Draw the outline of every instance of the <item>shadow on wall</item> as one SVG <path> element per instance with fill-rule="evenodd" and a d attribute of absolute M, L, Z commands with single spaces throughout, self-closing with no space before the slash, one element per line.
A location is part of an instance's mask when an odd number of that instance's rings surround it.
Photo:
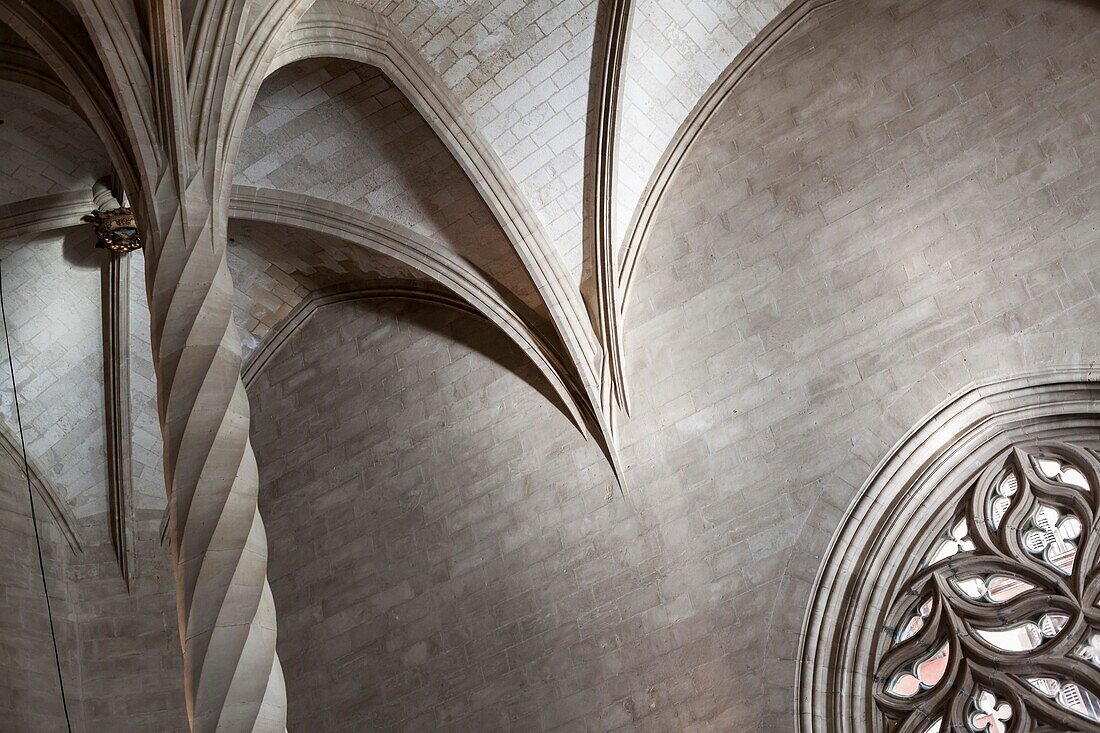
<path fill-rule="evenodd" d="M 571 416 L 545 378 L 530 362 L 529 358 L 510 340 L 502 337 L 496 326 L 477 317 L 463 315 L 460 319 L 448 321 L 440 317 L 438 308 L 414 308 L 400 315 L 403 320 L 422 329 L 453 341 L 458 345 L 480 354 L 499 366 L 517 376 L 546 399 L 564 416 L 571 421 Z M 365 302 L 359 307 L 369 307 Z"/>
<path fill-rule="evenodd" d="M 534 306 L 529 278 L 505 235 L 469 178 L 431 127 L 379 68 L 354 61 L 326 57 L 297 61 L 273 73 L 262 84 L 241 144 L 235 183 L 298 192 L 352 206 L 414 230 L 454 250 Z"/>
<path fill-rule="evenodd" d="M 286 673 L 291 723 L 326 730 L 451 729 L 490 730 L 502 727 L 500 710 L 477 705 L 441 710 L 449 695 L 492 694 L 499 685 L 481 671 L 507 662 L 508 649 L 535 633 L 558 641 L 553 664 L 568 663 L 569 646 L 581 640 L 575 621 L 558 624 L 556 614 L 530 591 L 536 567 L 546 567 L 546 591 L 567 605 L 573 568 L 591 560 L 589 552 L 563 555 L 562 528 L 541 523 L 540 514 L 555 517 L 562 504 L 579 525 L 589 498 L 602 507 L 604 493 L 591 487 L 611 475 L 598 451 L 518 376 L 531 367 L 504 335 L 470 317 L 412 303 L 362 301 L 318 310 L 309 328 L 301 329 L 248 388 L 253 406 L 252 438 L 261 472 L 261 505 L 272 548 L 269 573 L 280 620 L 280 653 Z M 537 709 L 509 711 L 513 730 L 538 730 Z M 537 682 L 524 682 L 518 674 L 505 683 L 508 698 L 520 695 L 525 684 L 549 688 L 548 667 Z"/>
<path fill-rule="evenodd" d="M 476 315 L 463 311 L 453 310 L 434 303 L 419 303 L 414 299 L 397 299 L 390 297 L 372 295 L 367 288 L 360 297 L 342 300 L 338 303 L 321 305 L 317 310 L 337 307 L 350 309 L 351 313 L 364 315 L 377 312 L 383 303 L 417 303 L 415 307 L 407 307 L 400 310 L 397 317 L 405 323 L 453 342 L 456 347 L 463 347 L 481 355 L 521 379 L 541 395 L 571 422 L 572 417 L 544 376 L 532 365 L 529 358 L 509 339 L 503 336 L 495 325 Z M 310 328 L 316 309 L 308 318 L 294 325 L 290 333 L 279 333 L 280 339 L 291 338 L 297 331 Z M 323 293 L 328 294 L 356 290 L 354 281 L 348 281 L 332 288 L 326 288 Z M 372 281 L 371 286 L 376 285 L 378 281 Z M 286 348 L 282 343 L 277 348 Z M 310 297 L 319 296 L 314 292 Z"/>
<path fill-rule="evenodd" d="M 817 567 L 849 502 L 888 447 L 959 387 L 987 377 L 1094 359 L 1100 300 L 1097 295 L 1099 187 L 1085 188 L 1100 141 L 1089 121 L 1099 114 L 1095 57 L 1100 27 L 1079 5 L 1032 0 L 846 0 L 759 61 L 697 139 L 656 219 L 627 322 L 634 410 L 621 435 L 631 503 L 605 495 L 607 466 L 526 386 L 481 354 L 464 364 L 450 325 L 426 333 L 383 306 L 320 314 L 253 386 L 253 426 L 292 719 L 326 729 L 558 730 L 562 729 L 793 732 L 800 632 Z"/>
<path fill-rule="evenodd" d="M 62 253 L 66 263 L 77 269 L 84 270 L 100 270 L 107 261 L 110 254 L 108 250 L 96 248 L 96 237 L 93 225 L 89 223 L 79 227 L 69 228 L 64 231 L 62 243 Z"/>

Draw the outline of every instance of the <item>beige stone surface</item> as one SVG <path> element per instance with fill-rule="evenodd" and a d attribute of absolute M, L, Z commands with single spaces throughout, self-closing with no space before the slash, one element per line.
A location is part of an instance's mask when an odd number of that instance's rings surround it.
<path fill-rule="evenodd" d="M 129 255 L 130 277 L 130 301 L 129 320 L 130 326 L 129 367 L 133 488 L 132 503 L 136 510 L 150 510 L 161 514 L 167 503 L 163 472 L 163 446 L 157 411 L 156 375 L 152 359 L 149 310 L 145 286 L 144 252 L 138 251 Z"/>
<path fill-rule="evenodd" d="M 4 661 L 0 673 L 0 719 L 5 730 L 63 730 L 65 726 L 43 589 L 25 480 L 22 467 L 0 453 L 0 547 L 4 556 L 0 568 L 0 650 Z M 39 502 L 37 509 L 48 588 L 56 619 L 55 629 L 62 647 L 63 669 L 70 681 L 77 668 L 77 648 L 70 593 L 65 581 L 69 548 L 52 519 Z M 68 702 L 72 706 L 79 695 L 78 686 Z"/>
<path fill-rule="evenodd" d="M 232 318 L 233 292 L 224 226 L 216 223 L 210 200 L 190 190 L 185 197 L 170 189 L 157 204 L 163 217 L 155 245 L 146 250 L 146 274 L 150 303 L 152 353 L 157 369 L 158 411 L 163 435 L 165 476 L 171 514 L 168 523 L 177 596 L 178 632 L 184 658 L 184 684 L 188 721 L 192 731 L 238 730 L 285 731 L 286 698 L 276 647 L 276 614 L 267 579 L 267 539 L 257 506 L 258 472 L 248 433 L 250 409 L 242 381 L 240 338 Z M 195 221 L 180 216 L 180 207 L 192 213 L 206 206 L 206 218 Z"/>
<path fill-rule="evenodd" d="M 740 672 L 718 718 L 766 731 L 793 730 L 795 658 L 808 590 L 843 509 L 880 459 L 921 417 L 972 382 L 1054 366 L 1094 363 L 1097 351 L 1100 191 L 1090 170 L 1099 150 L 1096 8 L 1044 3 L 839 3 L 765 58 L 705 133 L 667 199 L 627 316 L 630 381 L 638 386 L 634 414 L 624 429 L 624 460 L 642 475 L 655 476 L 679 507 L 654 503 L 652 510 L 682 529 L 691 588 L 723 589 L 734 610 L 691 591 L 697 618 L 737 618 L 737 638 L 753 646 L 722 666 Z M 738 611 L 738 598 L 766 604 L 758 617 Z"/>
<path fill-rule="evenodd" d="M 292 723 L 313 720 L 330 729 L 794 731 L 795 655 L 810 584 L 840 514 L 875 462 L 925 414 L 968 384 L 1001 375 L 1092 361 L 1097 350 L 1100 189 L 1088 171 L 1098 152 L 1095 10 L 1079 5 L 850 2 L 818 15 L 756 68 L 692 152 L 661 212 L 626 316 L 633 412 L 621 425 L 627 489 L 619 495 L 598 455 L 522 380 L 498 364 L 503 344 L 462 345 L 475 328 L 438 312 L 364 305 L 319 311 L 252 387 L 265 512 L 271 526 L 273 592 L 280 609 Z"/>
<path fill-rule="evenodd" d="M 234 319 L 241 334 L 243 358 L 247 361 L 250 355 L 272 330 L 286 319 L 292 310 L 312 294 L 331 288 L 362 286 L 381 280 L 423 281 L 424 277 L 403 264 L 333 237 L 296 228 L 292 229 L 255 222 L 234 222 L 231 228 L 229 258 L 234 284 Z"/>
<path fill-rule="evenodd" d="M 107 518 L 102 514 L 84 517 L 77 525 L 85 544 L 82 554 L 74 554 L 61 536 L 53 519 L 38 499 L 36 506 L 56 631 L 58 636 L 69 714 L 75 731 L 187 731 L 182 692 L 182 663 L 175 631 L 174 583 L 166 549 L 159 539 L 160 511 L 137 510 L 134 583 L 129 592 L 123 582 L 107 532 Z M 0 728 L 6 731 L 64 731 L 65 725 L 25 483 L 20 466 L 0 455 L 0 526 L 4 561 L 0 567 L 0 632 L 5 659 L 0 681 Z"/>
<path fill-rule="evenodd" d="M 482 131 L 526 195 L 574 279 L 579 282 L 582 261 L 581 238 L 585 119 L 596 7 L 592 0 L 566 0 L 443 2 L 357 0 L 353 3 L 386 16 L 432 65 Z"/>
<path fill-rule="evenodd" d="M 10 203 L 48 194 L 90 189 L 95 181 L 111 172 L 111 166 L 102 144 L 76 113 L 42 92 L 7 81 L 0 81 L 0 96 L 4 101 L 0 127 L 0 203 Z"/>
<path fill-rule="evenodd" d="M 665 149 L 682 123 L 725 68 L 765 25 L 784 9 L 788 3 L 776 0 L 639 0 L 633 4 L 627 57 L 624 61 L 622 117 L 617 175 L 618 191 L 615 203 L 616 245 L 623 238 L 642 193 Z"/>
<path fill-rule="evenodd" d="M 528 381 L 539 378 L 508 341 L 471 318 L 437 308 L 369 301 L 323 308 L 277 354 L 249 389 L 254 405 L 254 442 L 262 468 L 262 509 L 270 528 L 272 585 L 280 613 L 280 651 L 292 700 L 288 727 L 315 725 L 325 730 L 451 729 L 540 729 L 536 701 L 568 693 L 581 680 L 570 673 L 572 655 L 584 655 L 581 632 L 572 610 L 577 602 L 574 572 L 603 565 L 582 525 L 588 508 L 601 506 L 612 477 L 602 457 Z M 568 503 L 573 530 L 560 527 L 562 502 Z M 589 549 L 562 550 L 576 534 Z"/>
<path fill-rule="evenodd" d="M 131 310 L 137 579 L 128 595 L 112 564 L 94 448 L 103 398 L 86 376 L 98 372 L 98 277 L 58 234 L 9 243 L 6 256 L 22 267 L 12 291 L 35 457 L 70 494 L 87 550 L 75 559 L 44 518 L 48 578 L 55 595 L 77 730 L 174 730 L 184 728 L 183 679 L 203 709 L 196 729 L 211 727 L 226 697 L 244 729 L 278 673 L 271 602 L 279 610 L 278 651 L 285 665 L 291 730 L 794 731 L 798 647 L 811 586 L 837 522 L 876 463 L 921 418 L 968 385 L 1041 369 L 1095 363 L 1100 344 L 1100 12 L 1093 3 L 1038 0 L 841 0 L 813 13 L 763 57 L 704 128 L 664 197 L 626 304 L 626 361 L 632 409 L 617 424 L 625 484 L 620 491 L 603 454 L 576 430 L 512 340 L 480 319 L 421 304 L 349 301 L 317 309 L 249 385 L 250 412 L 237 375 L 239 327 L 253 346 L 312 291 L 410 273 L 317 235 L 304 236 L 274 224 L 232 225 L 227 253 L 210 210 L 190 230 L 166 223 L 168 247 L 152 263 L 154 312 Z M 371 66 L 310 60 L 276 73 L 262 89 L 237 170 L 245 183 L 326 197 L 417 229 L 513 288 L 510 248 L 477 193 L 426 125 Z M 587 98 L 590 5 L 393 2 L 377 6 L 429 60 L 494 146 L 567 256 L 580 198 L 576 101 Z M 662 77 L 626 100 L 638 125 L 624 154 L 653 157 L 676 117 L 767 14 L 759 5 L 639 4 L 630 83 Z M 0 643 L 15 662 L 0 671 L 0 713 L 30 730 L 58 723 L 28 524 L 17 470 L 1 465 Z M 30 114 L 10 138 L 8 159 L 39 171 L 3 197 L 79 188 L 97 163 L 71 119 Z M 157 535 L 164 501 L 158 393 L 169 432 L 168 474 L 178 492 L 175 569 Z M 264 580 L 257 493 L 270 545 L 271 596 Z M 179 605 L 191 668 L 184 670 L 173 608 Z M 662 11 L 683 31 L 667 33 L 677 52 L 661 50 Z M 248 418 L 259 461 L 249 458 Z"/>
<path fill-rule="evenodd" d="M 545 310 L 524 267 L 480 195 L 433 130 L 395 86 L 377 68 L 347 60 L 313 59 L 286 66 L 264 81 L 249 120 L 237 165 L 237 183 L 279 189 L 348 205 L 430 237 L 440 247 L 456 253 L 473 263 L 530 307 Z"/>
<path fill-rule="evenodd" d="M 132 570 L 134 577 L 129 591 L 123 583 L 107 532 L 108 520 L 104 515 L 88 517 L 79 525 L 87 544 L 82 555 L 68 558 L 67 579 L 80 673 L 66 676 L 66 687 L 80 692 L 76 703 L 70 698 L 70 712 L 76 716 L 75 731 L 162 731 L 170 733 L 188 731 L 183 694 L 183 666 L 178 639 L 175 603 L 175 585 L 167 544 L 160 541 L 161 511 L 139 507 L 135 509 Z"/>
<path fill-rule="evenodd" d="M 94 249 L 94 237 L 89 226 L 20 237 L 0 243 L 0 256 L 3 260 L 4 294 L 28 453 L 69 502 L 77 518 L 106 511 L 106 481 L 100 278 L 103 253 Z M 12 384 L 7 367 L 7 353 L 0 344 L 0 388 L 3 404 L 0 414 L 11 435 L 18 435 Z"/>

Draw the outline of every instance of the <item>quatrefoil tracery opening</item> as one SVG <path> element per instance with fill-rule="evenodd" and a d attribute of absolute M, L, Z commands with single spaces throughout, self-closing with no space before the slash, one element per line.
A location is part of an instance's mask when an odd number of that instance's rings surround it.
<path fill-rule="evenodd" d="M 885 715 L 886 729 L 896 733 L 932 733 L 957 730 L 978 733 L 1020 733 L 1056 730 L 1100 731 L 1100 492 L 1100 454 L 1089 448 L 1063 444 L 1010 449 L 984 468 L 960 497 L 953 516 L 926 547 L 920 567 L 901 585 L 882 644 L 875 675 L 874 698 Z"/>

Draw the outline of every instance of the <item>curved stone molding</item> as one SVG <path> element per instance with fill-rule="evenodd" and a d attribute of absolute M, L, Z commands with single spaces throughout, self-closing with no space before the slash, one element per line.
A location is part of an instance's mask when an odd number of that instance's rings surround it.
<path fill-rule="evenodd" d="M 0 3 L 0 21 L 12 28 L 38 55 L 60 80 L 91 127 L 103 142 L 120 176 L 129 190 L 139 190 L 138 181 L 141 173 L 153 174 L 158 168 L 151 138 L 140 134 L 148 131 L 153 119 L 152 115 L 143 116 L 136 95 L 123 91 L 128 104 L 116 105 L 115 94 L 119 87 L 110 85 L 110 70 L 99 64 L 97 40 L 102 41 L 111 34 L 104 32 L 92 37 L 57 5 L 26 0 Z M 90 18 L 98 18 L 101 12 L 93 0 L 76 0 Z M 145 56 L 135 54 L 127 63 L 132 65 Z"/>
<path fill-rule="evenodd" d="M 35 493 L 45 504 L 73 552 L 78 554 L 83 552 L 84 544 L 69 503 L 36 465 L 33 459 L 28 456 L 27 461 L 30 471 L 30 481 Z M 0 425 L 0 448 L 22 473 L 24 457 L 18 440 L 6 426 Z"/>
<path fill-rule="evenodd" d="M 129 313 L 130 268 L 127 258 L 128 252 L 109 251 L 101 275 L 102 328 L 103 342 L 103 384 L 109 524 L 110 533 L 120 571 L 128 590 L 133 582 L 132 556 L 133 552 L 132 455 L 132 439 L 133 427 L 130 408 L 130 336 Z M 92 192 L 98 214 L 116 212 L 122 208 L 110 186 L 110 180 L 100 180 L 93 185 Z M 104 234 L 97 228 L 97 238 Z"/>
<path fill-rule="evenodd" d="M 341 303 L 375 299 L 399 299 L 416 301 L 453 309 L 491 323 L 485 315 L 465 301 L 442 288 L 429 287 L 422 283 L 381 281 L 366 287 L 347 288 L 313 292 L 299 304 L 261 343 L 252 353 L 243 366 L 242 379 L 248 389 L 272 357 L 276 355 L 289 338 L 303 326 L 313 313 L 321 308 Z"/>
<path fill-rule="evenodd" d="M 64 105 L 79 113 L 83 114 L 70 93 L 53 72 L 41 59 L 27 48 L 16 46 L 5 45 L 0 47 L 0 79 L 27 86 L 42 92 Z"/>
<path fill-rule="evenodd" d="M 38 197 L 0 206 L 0 238 L 9 238 L 83 225 L 83 219 L 96 207 L 90 189 L 85 192 L 69 192 Z"/>
<path fill-rule="evenodd" d="M 849 733 L 875 729 L 872 694 L 874 642 L 883 629 L 898 574 L 915 562 L 910 549 L 926 538 L 929 528 L 945 521 L 968 476 L 1014 443 L 1046 441 L 1095 442 L 1100 433 L 1100 375 L 1083 366 L 1010 378 L 970 388 L 938 409 L 912 431 L 880 462 L 855 499 L 835 533 L 816 580 L 804 626 L 798 699 L 800 728 L 803 733 Z"/>
<path fill-rule="evenodd" d="M 262 83 L 271 70 L 272 59 L 285 42 L 286 36 L 299 21 L 302 15 L 314 4 L 315 0 L 273 0 L 259 14 L 248 13 L 245 19 L 246 29 L 242 47 L 235 60 L 232 86 L 225 96 L 219 139 L 225 141 L 220 166 L 223 179 L 220 184 L 225 192 L 229 191 L 241 140 L 254 101 Z"/>
<path fill-rule="evenodd" d="M 127 157 L 116 161 L 117 174 L 123 181 L 125 190 L 138 191 L 143 180 L 154 180 L 164 162 L 164 148 L 173 148 L 172 143 L 162 138 L 165 129 L 158 129 L 156 111 L 167 113 L 167 109 L 156 110 L 155 75 L 148 59 L 149 50 L 141 34 L 145 18 L 140 17 L 139 6 L 107 0 L 73 0 L 96 53 L 102 64 L 103 75 L 112 94 L 111 101 L 124 125 L 128 146 L 123 152 Z M 174 27 L 175 23 L 167 22 L 168 16 L 157 16 L 163 9 L 154 7 L 151 14 L 155 26 Z M 174 92 L 183 95 L 183 89 Z M 214 93 L 209 88 L 205 94 Z"/>
<path fill-rule="evenodd" d="M 629 226 L 623 237 L 618 271 L 619 307 L 624 313 L 629 298 L 630 288 L 641 253 L 646 243 L 656 213 L 673 177 L 693 144 L 714 114 L 733 92 L 739 83 L 755 66 L 760 60 L 813 11 L 831 4 L 838 0 L 794 0 L 782 13 L 770 22 L 737 56 L 701 98 L 681 125 L 656 166 L 631 217 Z"/>
<path fill-rule="evenodd" d="M 601 380 L 601 397 L 605 414 L 611 411 L 610 400 L 615 399 L 620 407 L 626 407 L 622 361 L 622 347 L 617 270 L 617 245 L 614 235 L 614 205 L 616 192 L 618 123 L 621 100 L 623 61 L 629 34 L 632 0 L 609 0 L 601 6 L 601 17 L 597 23 L 597 46 L 598 62 L 594 63 L 591 77 L 589 141 L 585 164 L 587 214 L 585 218 L 585 274 L 594 281 L 598 332 L 603 352 Z"/>
<path fill-rule="evenodd" d="M 486 277 L 461 258 L 440 248 L 427 238 L 408 229 L 367 214 L 348 206 L 284 191 L 235 186 L 230 208 L 232 218 L 274 223 L 319 231 L 370 249 L 408 265 L 455 293 L 503 331 L 523 350 L 547 379 L 570 411 L 570 417 L 579 428 L 591 427 L 592 412 L 583 389 L 573 381 L 564 365 L 534 329 L 529 327 Z M 604 439 L 597 431 L 597 439 Z"/>
<path fill-rule="evenodd" d="M 583 384 L 596 400 L 598 387 L 596 369 L 599 347 L 577 290 L 566 287 L 571 280 L 559 256 L 518 187 L 475 126 L 423 59 L 404 43 L 389 23 L 366 9 L 332 2 L 319 2 L 304 15 L 275 57 L 269 72 L 305 58 L 330 57 L 358 61 L 380 67 L 426 119 L 477 188 L 512 243 L 544 299 Z M 231 145 L 238 146 L 244 131 L 243 119 L 231 136 Z"/>
<path fill-rule="evenodd" d="M 272 358 L 276 355 L 291 336 L 299 330 L 318 309 L 336 304 L 373 299 L 404 299 L 449 308 L 492 323 L 485 315 L 462 299 L 440 287 L 433 287 L 424 283 L 412 282 L 379 281 L 364 287 L 357 287 L 326 289 L 311 293 L 288 314 L 262 341 L 243 363 L 242 380 L 247 390 Z M 161 544 L 165 541 L 171 516 L 171 504 L 164 508 L 160 525 Z"/>

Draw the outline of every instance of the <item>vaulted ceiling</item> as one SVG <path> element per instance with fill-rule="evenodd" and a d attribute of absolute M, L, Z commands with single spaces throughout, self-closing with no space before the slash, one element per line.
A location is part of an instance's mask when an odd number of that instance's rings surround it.
<path fill-rule="evenodd" d="M 600 296 L 588 281 L 602 245 L 609 261 L 631 261 L 624 243 L 641 246 L 646 220 L 697 119 L 717 92 L 724 70 L 784 8 L 773 2 L 591 2 L 473 3 L 300 1 L 243 4 L 253 31 L 274 14 L 286 20 L 258 55 L 273 59 L 254 100 L 245 93 L 236 136 L 231 260 L 237 293 L 236 316 L 247 356 L 311 294 L 375 282 L 438 285 L 476 306 L 534 356 L 585 429 L 605 434 L 613 417 L 599 399 L 601 365 L 619 338 L 600 327 L 600 309 L 622 311 L 622 295 Z M 0 131 L 0 168 L 5 174 L 0 200 L 8 217 L 9 251 L 22 252 L 8 268 L 28 264 L 20 285 L 50 294 L 51 268 L 32 265 L 52 249 L 79 250 L 57 226 L 76 224 L 94 183 L 118 171 L 84 89 L 73 90 L 19 34 L 4 26 L 0 35 L 0 89 L 10 101 Z M 75 329 L 62 350 L 91 380 L 100 348 L 94 329 Z M 37 9 L 70 29 L 81 27 L 78 3 Z M 61 401 L 35 415 L 31 430 L 58 435 Z M 65 278 L 86 271 L 85 297 L 94 305 L 96 261 L 82 269 L 67 260 Z M 66 384 L 64 370 L 41 367 L 36 390 Z M 610 240 L 595 243 L 586 219 L 605 218 Z M 83 425 L 85 453 L 95 454 L 104 441 Z M 614 144 L 605 149 L 594 143 L 608 118 Z M 37 459 L 60 465 L 50 449 L 33 440 Z M 40 223 L 27 228 L 22 221 L 33 198 Z M 73 497 L 90 489 L 66 485 L 59 492 Z M 278 226 L 291 210 L 298 213 L 295 227 Z M 606 186 L 594 184 L 603 169 L 611 172 Z M 625 292 L 630 272 L 614 272 Z M 102 414 L 93 409 L 86 420 L 102 425 Z M 341 232 L 331 231 L 334 217 L 345 223 Z"/>
<path fill-rule="evenodd" d="M 979 326 L 1013 332 L 1036 324 L 998 311 L 944 348 L 938 320 L 951 324 L 976 291 L 991 290 L 990 309 L 1021 293 L 1081 309 L 1096 279 L 1056 294 L 1044 260 L 1017 260 L 1039 270 L 1022 286 L 1001 243 L 1016 213 L 977 218 L 982 257 L 1006 267 L 994 285 L 950 242 L 946 203 L 985 215 L 1000 198 L 981 199 L 986 180 L 1032 193 L 1054 177 L 1065 209 L 1091 159 L 1047 139 L 1061 159 L 980 138 L 988 149 L 1019 156 L 1013 182 L 1001 180 L 1001 159 L 946 160 L 923 130 L 903 130 L 893 140 L 911 159 L 879 171 L 875 137 L 843 117 L 855 114 L 895 137 L 874 105 L 898 105 L 927 123 L 914 76 L 942 67 L 951 37 L 916 54 L 917 39 L 901 42 L 885 80 L 813 45 L 857 48 L 866 29 L 849 20 L 802 37 L 832 10 L 817 13 L 777 55 L 786 63 L 758 65 L 767 82 L 731 100 L 731 88 L 793 25 L 834 0 L 358 0 L 189 0 L 152 4 L 126 0 L 0 0 L 0 180 L 0 260 L 29 452 L 44 498 L 75 544 L 78 524 L 109 512 L 109 467 L 120 458 L 113 433 L 125 429 L 133 505 L 156 512 L 165 508 L 165 485 L 215 486 L 212 510 L 172 539 L 190 566 L 176 565 L 187 673 L 203 678 L 205 624 L 224 608 L 260 610 L 237 625 L 273 629 L 265 561 L 202 568 L 215 526 L 248 550 L 266 546 L 256 504 L 245 386 L 317 307 L 365 296 L 416 300 L 464 312 L 462 322 L 500 330 L 538 371 L 541 393 L 598 447 L 620 481 L 623 463 L 654 476 L 674 451 L 677 474 L 633 494 L 626 521 L 670 519 L 670 579 L 717 609 L 721 583 L 746 584 L 745 667 L 793 666 L 802 604 L 784 604 L 807 586 L 842 505 L 889 443 L 876 419 L 903 433 L 952 383 L 895 395 L 919 371 L 935 382 L 948 359 L 959 374 L 986 375 L 964 352 Z M 210 240 L 127 256 L 117 292 L 86 216 L 101 200 L 105 184 L 137 208 L 145 232 L 210 228 Z M 204 682 L 225 698 L 237 680 L 277 688 L 279 663 L 270 638 L 231 659 L 216 657 Z M 635 392 L 634 421 L 618 425 L 632 394 L 623 375 L 623 322 L 632 316 L 632 375 L 655 386 Z M 10 384 L 0 377 L 0 450 L 14 451 L 18 426 Z M 1010 45 L 1006 76 L 1065 72 Z M 820 174 L 821 158 L 831 146 L 853 157 L 850 182 Z M 919 251 L 912 261 L 884 261 L 869 243 L 904 237 Z M 668 189 L 670 205 L 658 238 L 678 244 L 639 256 Z M 156 36 L 164 9 L 181 11 L 183 40 L 174 47 Z M 106 381 L 123 366 L 130 415 L 119 419 Z M 124 363 L 105 350 L 105 335 L 120 325 L 129 353 Z M 1095 114 L 1062 104 L 1067 126 L 1094 126 Z M 969 166 L 965 193 L 930 180 Z M 895 320 L 874 321 L 879 287 L 889 290 Z M 780 704 L 742 685 L 743 710 Z M 930 227 L 893 214 L 911 204 L 936 220 Z M 824 395 L 836 397 L 837 413 L 801 411 Z M 192 281 L 158 260 L 198 261 Z M 870 397 L 844 410 L 854 383 L 867 382 Z M 891 290 L 903 280 L 923 299 L 904 303 Z M 1033 95 L 998 119 L 1048 105 Z M 877 331 L 897 329 L 898 347 L 884 351 Z M 1049 206 L 1013 198 L 1020 217 Z M 158 196 L 172 187 L 178 207 L 157 210 Z M 636 268 L 643 299 L 626 309 Z M 846 351 L 843 371 L 817 350 Z M 828 84 L 797 78 L 814 63 Z M 255 595 L 225 600 L 232 581 Z M 716 249 L 733 229 L 748 242 Z M 182 92 L 153 71 L 187 68 L 172 78 Z M 1010 9 L 984 21 L 1013 26 Z M 876 19 L 881 30 L 895 19 L 892 5 Z M 733 499 L 707 495 L 719 480 Z M 737 304 L 714 307 L 719 289 Z M 822 475 L 845 485 L 830 495 Z M 865 221 L 846 230 L 858 205 Z M 828 249 L 813 249 L 822 229 Z"/>
<path fill-rule="evenodd" d="M 213 179 L 215 217 L 226 215 L 227 260 L 233 283 L 233 323 L 239 337 L 247 380 L 312 308 L 352 293 L 421 300 L 467 312 L 507 335 L 544 378 L 543 393 L 596 443 L 619 475 L 615 422 L 628 400 L 619 357 L 625 294 L 653 212 L 694 135 L 728 87 L 722 76 L 783 8 L 766 0 L 656 3 L 649 0 L 510 2 L 279 0 L 190 0 L 180 4 L 185 42 L 176 50 L 148 30 L 164 21 L 143 4 L 9 0 L 0 9 L 0 91 L 8 101 L 0 129 L 0 227 L 11 329 L 30 457 L 56 517 L 79 544 L 78 522 L 116 510 L 107 489 L 125 464 L 129 501 L 145 510 L 164 507 L 164 463 L 161 436 L 175 367 L 153 358 L 165 323 L 153 315 L 189 305 L 149 307 L 147 298 L 188 298 L 200 287 L 154 279 L 161 256 L 129 255 L 112 271 L 86 220 L 107 189 L 136 208 L 147 233 L 171 227 L 171 217 L 157 215 L 159 187 Z M 178 51 L 191 61 L 184 90 L 158 91 L 157 61 Z M 9 444 L 18 428 L 9 384 L 4 386 L 3 426 Z M 218 17 L 241 22 L 231 42 L 219 37 Z M 110 347 L 111 334 L 119 328 L 128 354 L 122 361 Z M 181 328 L 183 349 L 191 348 L 193 334 Z"/>
<path fill-rule="evenodd" d="M 269 76 L 260 90 L 242 142 L 235 180 L 237 184 L 286 191 L 344 205 L 429 238 L 435 246 L 469 262 L 494 280 L 497 288 L 546 318 L 546 311 L 529 276 L 497 222 L 450 153 L 399 89 L 376 67 L 346 60 L 312 59 L 287 66 Z"/>

